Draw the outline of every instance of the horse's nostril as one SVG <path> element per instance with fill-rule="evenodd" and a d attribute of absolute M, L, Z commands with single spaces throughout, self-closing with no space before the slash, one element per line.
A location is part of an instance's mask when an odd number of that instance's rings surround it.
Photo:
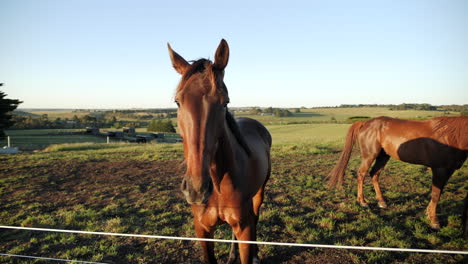
<path fill-rule="evenodd" d="M 183 191 L 187 191 L 188 187 L 188 185 L 186 179 L 183 179 L 181 185 L 181 190 Z"/>

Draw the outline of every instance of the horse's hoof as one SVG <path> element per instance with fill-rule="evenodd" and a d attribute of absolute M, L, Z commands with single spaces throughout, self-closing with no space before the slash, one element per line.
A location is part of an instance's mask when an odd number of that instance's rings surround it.
<path fill-rule="evenodd" d="M 440 224 L 436 223 L 435 224 L 433 223 L 430 224 L 431 229 L 435 230 L 436 231 L 440 230 Z"/>
<path fill-rule="evenodd" d="M 359 205 L 363 208 L 368 209 L 369 207 L 370 206 L 366 203 L 359 203 Z"/>
<path fill-rule="evenodd" d="M 256 256 L 254 258 L 253 256 L 252 263 L 255 264 L 261 264 L 261 263 L 260 259 Z"/>
<path fill-rule="evenodd" d="M 227 262 L 225 263 L 230 264 L 236 263 L 237 259 L 237 256 L 232 254 L 230 254 L 230 255 Z"/>
<path fill-rule="evenodd" d="M 378 206 L 378 207 L 382 209 L 386 209 L 388 207 L 386 203 L 385 202 L 381 203 L 379 201 Z"/>

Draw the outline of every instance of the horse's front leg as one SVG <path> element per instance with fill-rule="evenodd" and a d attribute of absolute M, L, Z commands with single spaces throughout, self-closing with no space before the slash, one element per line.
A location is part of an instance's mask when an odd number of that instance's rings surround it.
<path fill-rule="evenodd" d="M 236 263 L 239 254 L 238 249 L 238 244 L 234 242 L 231 244 L 231 248 L 229 256 L 227 263 L 227 264 L 231 264 Z M 235 236 L 234 231 L 232 234 L 232 240 L 237 240 L 237 238 Z"/>
<path fill-rule="evenodd" d="M 436 212 L 438 203 L 444 187 L 450 177 L 454 171 L 453 169 L 445 168 L 432 168 L 433 175 L 432 179 L 431 200 L 426 210 L 427 216 L 431 222 L 430 224 L 431 228 L 436 230 L 440 229 L 440 224 Z"/>
<path fill-rule="evenodd" d="M 251 214 L 247 219 L 244 218 L 243 224 L 237 223 L 239 224 L 232 225 L 233 231 L 238 240 L 251 241 L 256 241 L 256 222 L 255 215 Z M 255 244 L 239 243 L 239 250 L 240 260 L 242 264 L 261 263 L 257 256 L 257 248 Z"/>
<path fill-rule="evenodd" d="M 204 258 L 205 263 L 217 263 L 214 252 L 214 244 L 215 243 L 211 242 L 200 241 Z M 194 222 L 196 234 L 198 238 L 213 238 L 213 236 L 214 230 L 207 230 L 204 225 L 202 225 L 199 221 L 195 219 Z"/>
<path fill-rule="evenodd" d="M 258 223 L 260 207 L 263 201 L 264 197 L 264 189 L 265 185 L 261 187 L 261 188 L 253 198 L 253 214 L 252 216 L 254 220 L 253 225 L 256 231 L 256 225 Z M 238 247 L 237 243 L 232 243 L 228 262 L 226 263 L 230 264 L 235 263 L 238 257 Z M 248 251 L 253 253 L 251 258 L 254 260 L 251 262 L 256 263 L 254 262 L 260 263 L 258 256 L 258 246 L 255 244 L 250 244 L 251 249 Z M 232 241 L 233 240 L 237 240 L 236 237 L 235 232 L 233 227 Z M 256 232 L 255 230 L 254 232 L 254 236 L 256 239 Z M 245 239 L 240 239 L 243 240 Z"/>

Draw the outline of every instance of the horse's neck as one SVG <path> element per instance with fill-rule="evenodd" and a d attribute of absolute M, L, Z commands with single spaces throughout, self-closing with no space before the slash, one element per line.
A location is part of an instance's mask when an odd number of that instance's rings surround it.
<path fill-rule="evenodd" d="M 236 161 L 236 156 L 238 156 L 238 152 L 242 150 L 240 145 L 235 137 L 229 128 L 228 124 L 225 121 L 224 127 L 224 131 L 223 135 L 220 140 L 219 144 L 212 167 L 216 173 L 216 177 L 219 177 L 219 181 L 221 181 L 225 174 L 229 174 L 230 177 L 236 176 L 232 173 L 235 171 Z M 236 181 L 235 179 L 231 179 L 232 183 Z"/>

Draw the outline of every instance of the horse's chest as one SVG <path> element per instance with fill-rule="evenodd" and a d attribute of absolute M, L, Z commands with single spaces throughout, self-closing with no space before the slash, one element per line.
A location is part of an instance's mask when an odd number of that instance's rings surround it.
<path fill-rule="evenodd" d="M 235 224 L 239 222 L 241 217 L 241 212 L 240 208 L 223 205 L 208 207 L 200 214 L 197 217 L 200 223 L 207 227 L 207 228 L 222 224 L 223 223 L 227 223 L 231 225 Z"/>

